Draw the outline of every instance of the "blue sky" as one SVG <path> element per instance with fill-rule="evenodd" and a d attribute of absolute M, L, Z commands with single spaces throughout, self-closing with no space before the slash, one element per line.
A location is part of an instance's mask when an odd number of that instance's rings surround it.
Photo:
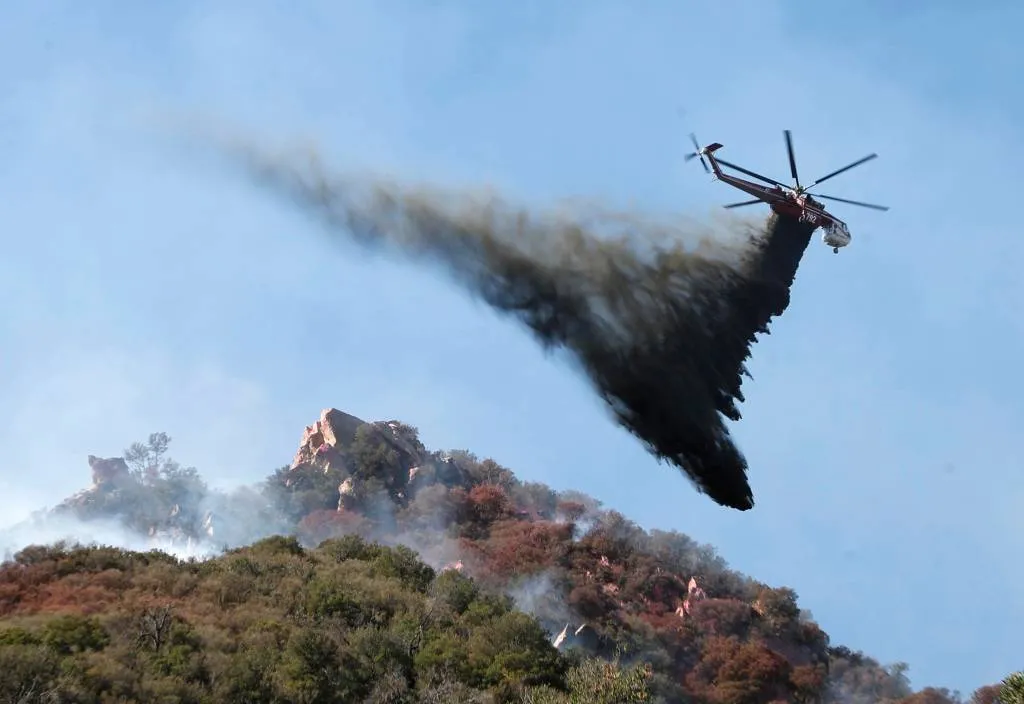
<path fill-rule="evenodd" d="M 510 466 L 523 478 L 586 491 L 647 527 L 675 528 L 718 547 L 734 567 L 768 582 L 792 586 L 834 639 L 886 661 L 907 661 L 913 682 L 970 690 L 1020 667 L 1024 603 L 1018 554 L 1024 549 L 1021 380 L 1013 371 L 1024 347 L 1024 282 L 1016 211 L 1024 104 L 1012 86 L 1024 68 L 1017 34 L 1024 8 L 1014 3 L 773 2 L 582 2 L 544 3 L 187 1 L 159 4 L 11 2 L 0 11 L 0 217 L 5 247 L 0 263 L 0 406 L 4 516 L 16 518 L 88 484 L 87 454 L 112 455 L 155 429 L 172 434 L 174 455 L 222 485 L 255 480 L 290 460 L 303 426 L 329 405 L 372 419 L 396 417 L 418 426 L 428 446 L 468 448 Z M 584 194 L 643 210 L 705 214 L 740 197 L 683 160 L 689 131 L 726 145 L 722 157 L 783 180 L 788 178 L 781 130 L 791 128 L 804 181 L 876 150 L 882 158 L 832 181 L 821 192 L 892 205 L 887 214 L 837 205 L 855 239 L 839 257 L 815 240 L 799 273 L 789 311 L 755 349 L 743 418 L 734 431 L 750 462 L 757 507 L 743 514 L 715 506 L 613 425 L 582 379 L 436 273 L 339 246 L 290 207 L 181 148 L 152 117 L 193 113 L 275 138 L 315 137 L 341 166 L 368 166 L 449 184 L 489 183 L 531 203 Z"/>

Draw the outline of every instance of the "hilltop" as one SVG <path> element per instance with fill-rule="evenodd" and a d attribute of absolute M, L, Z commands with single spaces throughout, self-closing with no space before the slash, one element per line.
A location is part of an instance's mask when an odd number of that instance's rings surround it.
<path fill-rule="evenodd" d="M 834 643 L 800 606 L 793 589 L 768 585 L 731 570 L 714 549 L 677 532 L 647 531 L 586 495 L 519 480 L 507 467 L 464 451 L 436 452 L 423 447 L 415 428 L 397 421 L 369 422 L 330 408 L 304 430 L 295 459 L 257 485 L 226 493 L 210 490 L 198 471 L 168 457 L 170 437 L 157 432 L 116 458 L 88 457 L 93 485 L 18 527 L 7 541 L 21 544 L 0 569 L 0 701 L 333 702 L 695 702 L 713 704 L 808 702 L 939 704 L 964 701 L 955 693 L 932 688 L 911 692 L 903 664 L 887 665 Z M 114 546 L 29 545 L 18 535 L 87 538 L 96 526 Z M 995 702 L 997 688 L 983 686 L 968 699 L 975 704 Z"/>

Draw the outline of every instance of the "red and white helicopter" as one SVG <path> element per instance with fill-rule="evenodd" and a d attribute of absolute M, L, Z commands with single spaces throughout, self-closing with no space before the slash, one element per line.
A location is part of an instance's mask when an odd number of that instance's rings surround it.
<path fill-rule="evenodd" d="M 715 178 L 756 197 L 752 200 L 725 205 L 724 208 L 735 208 L 765 202 L 777 213 L 823 229 L 822 241 L 836 253 L 851 242 L 851 236 L 846 223 L 826 211 L 823 205 L 812 198 L 807 192 L 820 183 L 877 157 L 874 153 L 818 179 L 808 186 L 801 186 L 797 174 L 790 130 L 784 130 L 791 172 L 795 185 L 789 186 L 718 158 L 713 153 L 724 146 L 716 142 L 701 149 L 694 135 L 690 135 L 696 151 L 685 156 L 686 162 L 698 157 L 707 173 L 713 171 Z M 817 197 L 879 210 L 888 211 L 889 207 L 818 194 Z M 719 165 L 730 168 L 775 186 L 772 188 L 724 173 Z"/>

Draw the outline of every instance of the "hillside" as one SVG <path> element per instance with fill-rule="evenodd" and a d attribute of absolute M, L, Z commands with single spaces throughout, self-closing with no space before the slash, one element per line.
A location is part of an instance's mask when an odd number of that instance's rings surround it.
<path fill-rule="evenodd" d="M 836 644 L 800 609 L 792 589 L 770 586 L 732 571 L 713 549 L 676 532 L 646 531 L 587 496 L 518 480 L 508 468 L 465 452 L 431 452 L 422 445 L 415 429 L 396 421 L 369 423 L 331 408 L 305 430 L 295 459 L 259 485 L 226 494 L 209 490 L 199 473 L 168 458 L 169 438 L 160 432 L 126 450 L 123 458 L 88 458 L 94 485 L 11 531 L 6 545 L 98 534 L 121 547 L 85 547 L 62 543 L 22 547 L 0 566 L 0 702 L 533 702 L 695 702 L 713 704 L 796 702 L 936 704 L 965 701 L 946 690 L 910 691 L 902 664 L 888 666 Z M 997 687 L 981 687 L 967 701 L 984 704 L 996 701 Z"/>

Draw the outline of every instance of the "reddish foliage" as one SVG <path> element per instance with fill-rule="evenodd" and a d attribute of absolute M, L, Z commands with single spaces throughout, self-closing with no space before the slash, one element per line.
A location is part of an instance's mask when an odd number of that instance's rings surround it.
<path fill-rule="evenodd" d="M 516 520 L 502 520 L 492 525 L 488 541 L 478 544 L 478 549 L 485 557 L 489 570 L 501 576 L 509 576 L 536 572 L 557 562 L 559 557 L 563 554 L 572 536 L 572 526 L 547 522 L 532 522 Z"/>
<path fill-rule="evenodd" d="M 608 531 L 599 527 L 592 530 L 582 537 L 578 542 L 579 550 L 588 552 L 595 557 L 604 556 L 611 560 L 618 560 L 620 556 L 620 545 L 613 535 Z"/>
<path fill-rule="evenodd" d="M 496 521 L 514 516 L 514 510 L 506 492 L 501 486 L 494 484 L 478 484 L 467 492 L 457 488 L 450 493 L 457 508 L 457 521 L 462 524 L 462 530 L 464 534 L 475 538 L 484 536 L 491 525 Z"/>
<path fill-rule="evenodd" d="M 829 641 L 826 633 L 815 623 L 811 621 L 805 621 L 800 623 L 798 634 L 798 640 L 801 644 L 806 646 L 816 653 L 825 656 Z"/>
<path fill-rule="evenodd" d="M 701 660 L 686 678 L 687 684 L 697 693 L 713 704 L 768 704 L 776 700 L 788 701 L 790 666 L 787 660 L 758 641 L 743 642 L 734 637 L 712 636 L 704 641 Z"/>
<path fill-rule="evenodd" d="M 89 574 L 73 574 L 61 579 L 54 580 L 55 572 L 52 566 L 37 565 L 32 567 L 17 565 L 7 565 L 0 574 L 0 617 L 20 613 L 32 613 L 40 611 L 54 611 L 82 613 L 102 612 L 107 606 L 120 600 L 122 582 L 113 578 L 110 570 Z"/>
<path fill-rule="evenodd" d="M 121 570 L 110 568 L 97 573 L 91 576 L 91 581 L 95 584 L 111 590 L 118 591 L 126 589 L 131 583 L 130 575 Z"/>
<path fill-rule="evenodd" d="M 659 607 L 663 610 L 675 611 L 680 600 L 685 598 L 687 593 L 687 586 L 678 576 L 665 572 L 657 572 L 652 570 L 636 588 L 650 601 L 653 607 Z M 640 569 L 630 570 L 629 588 L 632 592 L 634 578 L 640 576 Z"/>
<path fill-rule="evenodd" d="M 0 584 L 0 617 L 13 613 L 20 604 L 25 594 L 25 586 L 14 581 L 6 581 Z"/>
<path fill-rule="evenodd" d="M 679 634 L 685 632 L 685 621 L 675 611 L 657 608 L 653 608 L 639 613 L 639 618 L 653 628 L 663 640 L 675 640 L 673 634 Z"/>
<path fill-rule="evenodd" d="M 794 591 L 753 582 L 729 570 L 713 550 L 677 533 L 646 533 L 619 513 L 603 510 L 578 493 L 559 496 L 543 485 L 517 482 L 509 471 L 492 460 L 478 462 L 468 454 L 456 462 L 428 463 L 406 497 L 394 493 L 396 521 L 402 532 L 439 531 L 459 540 L 458 557 L 481 590 L 506 590 L 513 577 L 556 567 L 551 588 L 569 592 L 551 596 L 559 613 L 565 596 L 575 624 L 578 616 L 589 626 L 580 643 L 606 656 L 621 643 L 652 662 L 666 688 L 678 687 L 678 697 L 665 695 L 669 701 L 699 701 L 705 704 L 808 704 L 820 701 L 829 676 L 855 690 L 894 702 L 909 690 L 901 678 L 858 653 L 829 647 L 828 638 L 817 625 L 802 618 Z M 187 611 L 193 592 L 214 596 L 215 604 L 193 603 L 197 621 L 262 595 L 271 571 L 253 577 L 254 563 L 243 557 L 203 586 L 199 569 L 188 575 L 140 556 L 126 556 L 111 548 L 75 553 L 63 547 L 32 546 L 21 552 L 16 563 L 0 567 L 0 615 L 69 611 L 131 613 L 172 603 Z M 292 493 L 289 514 L 306 515 L 296 524 L 301 540 L 314 544 L 352 533 L 379 538 L 389 530 L 356 510 L 334 511 L 338 499 L 337 478 L 309 465 L 294 470 L 280 469 L 270 483 L 277 497 Z M 408 476 L 407 465 L 376 432 L 374 442 L 362 448 L 360 469 L 373 486 L 390 486 L 391 478 Z M 949 704 L 952 700 L 944 690 L 928 689 L 899 701 L 905 704 Z M 687 614 L 680 616 L 675 609 L 687 598 L 689 580 L 694 574 L 703 592 L 716 598 L 691 597 Z M 998 686 L 976 691 L 972 704 L 995 704 Z M 573 542 L 574 524 L 586 516 L 595 520 L 585 536 Z M 246 618 L 226 626 L 232 637 L 244 638 Z M 562 614 L 546 613 L 545 620 L 562 622 Z M 462 584 L 449 584 L 454 599 Z"/>
<path fill-rule="evenodd" d="M 509 514 L 510 503 L 505 490 L 500 486 L 493 484 L 483 484 L 472 487 L 468 495 L 469 507 L 472 512 L 472 517 L 481 523 L 490 524 Z"/>
<path fill-rule="evenodd" d="M 571 611 L 611 642 L 623 638 L 652 642 L 668 663 L 661 671 L 685 687 L 690 697 L 708 704 L 770 704 L 787 701 L 802 704 L 819 701 L 826 686 L 829 637 L 815 623 L 802 619 L 794 591 L 749 582 L 728 571 L 710 548 L 699 546 L 684 536 L 660 535 L 660 543 L 652 543 L 639 527 L 615 512 L 599 512 L 600 518 L 585 536 L 573 542 L 574 523 L 588 513 L 582 500 L 556 500 L 545 488 L 515 484 L 504 468 L 491 461 L 475 463 L 462 486 L 424 486 L 397 516 L 402 527 L 415 530 L 420 524 L 456 530 L 466 568 L 482 586 L 503 590 L 511 577 L 531 574 L 553 565 L 564 569 L 569 578 L 567 601 Z M 341 533 L 353 532 L 356 517 L 320 510 L 307 516 L 300 524 L 305 536 L 317 542 Z M 694 573 L 709 598 L 691 601 L 689 613 L 680 618 L 675 609 L 687 598 L 687 582 Z M 925 690 L 907 704 L 946 704 L 939 690 Z M 888 681 L 892 679 L 884 669 L 867 667 L 865 671 Z M 567 524 L 547 520 L 551 512 Z M 975 704 L 991 704 L 991 699 L 979 699 Z"/>
<path fill-rule="evenodd" d="M 795 702 L 813 702 L 818 700 L 826 685 L 827 673 L 824 665 L 803 665 L 794 668 L 790 674 L 790 682 L 793 686 Z"/>
<path fill-rule="evenodd" d="M 760 590 L 754 605 L 755 610 L 761 615 L 764 628 L 769 633 L 777 634 L 788 631 L 798 626 L 799 612 L 796 593 L 792 589 L 786 588 L 766 588 Z"/>
<path fill-rule="evenodd" d="M 35 610 L 47 612 L 71 612 L 87 614 L 102 612 L 107 609 L 109 605 L 119 601 L 119 594 L 99 584 L 92 583 L 76 584 L 70 580 L 62 580 L 47 586 L 40 595 L 39 602 L 30 606 L 23 604 L 23 608 L 31 608 Z"/>
<path fill-rule="evenodd" d="M 576 522 L 586 513 L 586 506 L 578 501 L 559 501 L 556 506 L 556 511 L 567 520 L 571 522 Z"/>
<path fill-rule="evenodd" d="M 711 635 L 734 636 L 744 636 L 748 634 L 753 615 L 753 611 L 749 604 L 738 600 L 730 599 L 705 599 L 692 604 L 688 616 L 702 633 Z"/>
<path fill-rule="evenodd" d="M 33 610 L 42 598 L 40 594 L 57 576 L 55 563 L 47 561 L 29 565 L 19 564 L 7 564 L 0 571 L 0 616 L 5 616 L 16 612 Z"/>
<path fill-rule="evenodd" d="M 996 704 L 1000 693 L 1001 685 L 988 685 L 977 689 L 973 694 L 969 704 Z"/>
<path fill-rule="evenodd" d="M 591 621 L 608 618 L 617 607 L 616 603 L 602 590 L 600 585 L 593 583 L 583 583 L 573 589 L 569 596 L 569 605 L 586 620 Z"/>
<path fill-rule="evenodd" d="M 298 530 L 301 537 L 316 545 L 326 540 L 357 532 L 366 525 L 363 515 L 347 510 L 324 510 L 313 511 L 305 516 L 298 524 Z"/>
<path fill-rule="evenodd" d="M 21 588 L 28 588 L 42 586 L 57 578 L 56 564 L 51 561 L 27 565 L 23 564 L 9 564 L 0 569 L 0 584 L 12 584 L 17 585 Z"/>

